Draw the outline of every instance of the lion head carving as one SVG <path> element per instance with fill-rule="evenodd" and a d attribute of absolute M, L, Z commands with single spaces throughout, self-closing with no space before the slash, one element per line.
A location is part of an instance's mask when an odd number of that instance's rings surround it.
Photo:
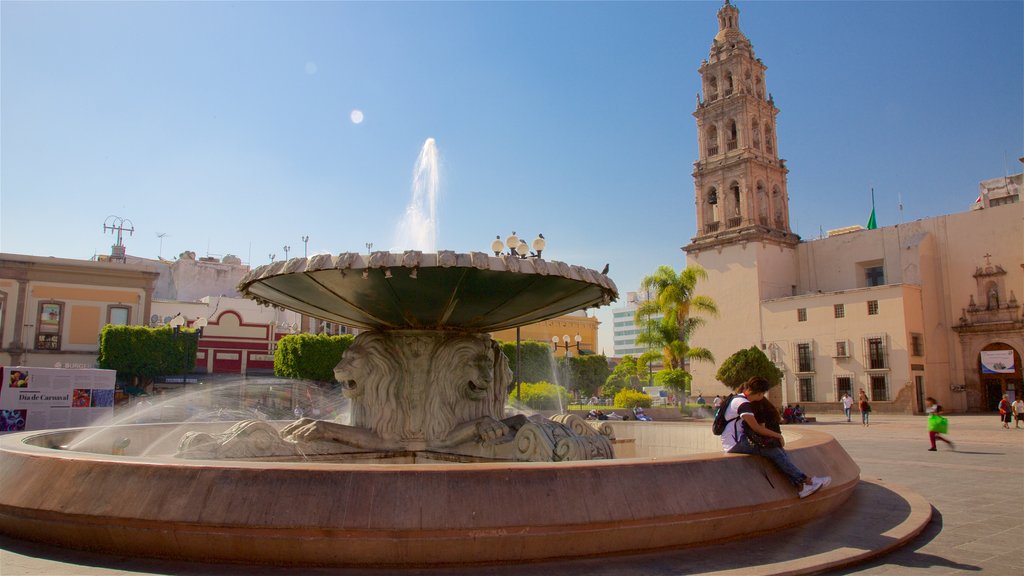
<path fill-rule="evenodd" d="M 378 332 L 366 332 L 358 335 L 351 346 L 344 353 L 341 360 L 334 370 L 335 377 L 342 386 L 347 397 L 351 399 L 351 425 L 371 429 L 386 440 L 395 440 L 401 437 L 404 417 L 399 402 L 401 395 L 403 373 L 393 344 L 385 334 Z"/>
<path fill-rule="evenodd" d="M 425 429 L 427 441 L 442 441 L 456 425 L 488 416 L 499 420 L 503 418 L 504 406 L 511 375 L 506 359 L 497 344 L 486 335 L 462 335 L 447 338 L 439 344 L 434 354 L 429 373 L 429 391 L 425 404 Z"/>

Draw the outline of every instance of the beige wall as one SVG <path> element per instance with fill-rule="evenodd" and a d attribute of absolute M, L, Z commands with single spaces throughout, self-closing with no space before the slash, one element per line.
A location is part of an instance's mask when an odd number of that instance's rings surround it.
<path fill-rule="evenodd" d="M 597 349 L 597 337 L 599 322 L 596 317 L 583 315 L 582 313 L 573 313 L 545 321 L 520 327 L 520 340 L 544 342 L 550 345 L 553 336 L 558 336 L 560 340 L 565 335 L 569 336 L 571 349 L 575 355 L 574 338 L 578 333 L 581 337 L 580 349 L 599 354 L 603 352 Z M 498 341 L 514 342 L 516 338 L 516 329 L 508 329 L 492 333 L 491 337 Z M 559 348 L 556 356 L 565 356 L 565 348 Z"/>

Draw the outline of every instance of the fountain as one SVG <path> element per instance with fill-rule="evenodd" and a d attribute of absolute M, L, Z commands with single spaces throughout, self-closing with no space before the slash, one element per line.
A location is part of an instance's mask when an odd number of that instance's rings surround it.
<path fill-rule="evenodd" d="M 669 549 L 772 531 L 826 516 L 844 504 L 859 482 L 859 468 L 832 437 L 815 431 L 787 432 L 787 448 L 796 464 L 833 477 L 833 485 L 802 501 L 775 470 L 766 470 L 759 458 L 723 454 L 707 423 L 601 422 L 599 428 L 565 413 L 550 419 L 505 412 L 510 376 L 507 361 L 488 333 L 611 303 L 617 296 L 616 286 L 602 273 L 561 262 L 478 253 L 404 251 L 298 257 L 256 268 L 240 284 L 240 292 L 260 303 L 363 329 L 334 371 L 350 403 L 347 423 L 306 418 L 291 422 L 245 421 L 193 423 L 183 435 L 178 424 L 128 424 L 88 430 L 83 441 L 76 429 L 21 433 L 0 437 L 0 532 L 19 538 L 107 553 L 198 561 L 308 565 L 409 567 L 529 562 Z M 416 172 L 435 188 L 434 171 Z M 425 144 L 430 162 L 436 168 L 436 149 Z M 168 438 L 176 439 L 176 455 L 167 449 Z M 433 207 L 436 189 L 426 193 Z M 736 489 L 755 481 L 756 489 Z"/>

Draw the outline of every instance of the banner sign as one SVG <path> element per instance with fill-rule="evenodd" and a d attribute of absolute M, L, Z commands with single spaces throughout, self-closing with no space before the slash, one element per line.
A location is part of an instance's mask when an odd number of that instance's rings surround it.
<path fill-rule="evenodd" d="M 6 432 L 87 426 L 101 419 L 109 420 L 113 416 L 114 390 L 116 371 L 96 369 L 67 369 L 17 366 L 2 368 L 0 384 L 0 433 Z"/>
<path fill-rule="evenodd" d="M 1011 374 L 1015 373 L 1014 357 L 1013 350 L 998 350 L 994 351 L 984 351 L 980 352 L 981 358 L 982 373 L 991 374 Z"/>

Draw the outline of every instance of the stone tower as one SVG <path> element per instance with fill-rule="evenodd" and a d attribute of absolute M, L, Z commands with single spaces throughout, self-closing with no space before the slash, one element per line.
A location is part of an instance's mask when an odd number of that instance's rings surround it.
<path fill-rule="evenodd" d="M 764 238 L 791 246 L 800 240 L 790 231 L 785 162 L 779 158 L 776 143 L 776 117 L 779 112 L 765 86 L 765 65 L 755 56 L 751 43 L 739 28 L 739 10 L 726 1 L 718 13 L 718 32 L 713 39 L 709 57 L 699 67 L 704 94 L 698 95 L 695 116 L 698 130 L 699 160 L 694 164 L 697 228 L 693 243 L 687 250 L 702 249 L 716 245 Z"/>
<path fill-rule="evenodd" d="M 778 157 L 776 133 L 777 107 L 765 87 L 765 65 L 755 56 L 751 43 L 739 29 L 739 10 L 727 0 L 717 14 L 718 31 L 713 40 L 709 56 L 699 67 L 703 88 L 694 113 L 698 127 L 699 153 L 694 169 L 697 230 L 689 245 L 685 246 L 687 265 L 701 266 L 709 275 L 697 285 L 698 293 L 712 297 L 720 312 L 694 335 L 694 344 L 711 350 L 716 363 L 694 362 L 689 368 L 693 378 L 693 393 L 715 394 L 725 390 L 715 377 L 717 366 L 741 347 L 764 346 L 761 301 L 793 295 L 798 284 L 797 236 L 790 228 L 785 162 Z"/>

